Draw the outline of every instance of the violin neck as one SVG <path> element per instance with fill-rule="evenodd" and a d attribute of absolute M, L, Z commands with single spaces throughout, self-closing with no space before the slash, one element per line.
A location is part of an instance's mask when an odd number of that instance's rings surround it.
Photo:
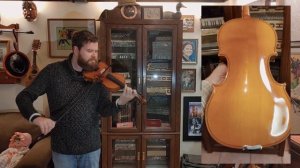
<path fill-rule="evenodd" d="M 112 75 L 111 74 L 107 74 L 106 77 L 108 79 L 112 81 L 119 86 L 120 86 L 121 90 L 122 89 L 125 87 L 124 83 L 123 83 Z"/>
<path fill-rule="evenodd" d="M 123 89 L 125 86 L 125 84 L 123 83 L 112 75 L 113 74 L 108 74 L 107 73 L 106 78 L 110 80 L 119 86 L 120 86 L 120 89 Z M 140 96 L 140 94 L 136 94 L 135 96 L 139 102 L 142 102 L 140 103 L 145 104 L 147 101 Z"/>

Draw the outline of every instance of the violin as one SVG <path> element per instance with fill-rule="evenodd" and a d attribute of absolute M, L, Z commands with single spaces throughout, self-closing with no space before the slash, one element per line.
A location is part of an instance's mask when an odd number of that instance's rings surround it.
<path fill-rule="evenodd" d="M 114 73 L 108 72 L 108 69 L 111 67 L 106 64 L 102 62 L 99 62 L 98 65 L 98 69 L 95 71 L 84 71 L 83 74 L 85 80 L 87 81 L 96 82 L 100 82 L 111 92 L 116 92 L 125 87 L 125 76 L 119 73 Z M 146 102 L 146 101 L 141 95 L 137 93 L 135 96 L 135 99 L 139 101 L 140 103 L 145 104 Z"/>
<path fill-rule="evenodd" d="M 251 18 L 249 14 L 249 7 L 244 7 L 242 18 L 233 19 L 225 23 L 219 30 L 218 34 L 219 56 L 225 56 L 228 64 L 228 71 L 225 80 L 220 84 L 214 85 L 213 90 L 205 109 L 205 120 L 208 131 L 214 140 L 220 144 L 227 147 L 246 150 L 259 150 L 265 147 L 270 147 L 278 144 L 282 142 L 289 136 L 290 126 L 290 116 L 291 106 L 290 99 L 285 89 L 285 84 L 277 83 L 273 78 L 269 65 L 270 56 L 276 55 L 276 44 L 277 40 L 276 31 L 267 23 L 258 19 Z"/>

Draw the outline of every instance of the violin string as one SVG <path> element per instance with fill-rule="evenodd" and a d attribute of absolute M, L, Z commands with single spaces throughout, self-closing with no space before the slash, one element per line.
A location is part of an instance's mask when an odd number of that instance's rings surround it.
<path fill-rule="evenodd" d="M 105 73 L 111 66 L 111 63 L 108 67 L 107 65 L 107 69 L 106 67 L 105 70 L 101 73 L 100 77 L 102 77 Z"/>

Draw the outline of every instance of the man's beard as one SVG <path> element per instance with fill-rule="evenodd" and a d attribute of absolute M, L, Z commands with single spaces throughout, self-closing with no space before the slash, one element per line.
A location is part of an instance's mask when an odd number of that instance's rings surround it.
<path fill-rule="evenodd" d="M 94 71 L 98 69 L 98 60 L 95 58 L 90 58 L 90 59 L 86 61 L 81 57 L 83 56 L 79 55 L 77 62 L 79 66 L 83 68 L 84 71 Z"/>

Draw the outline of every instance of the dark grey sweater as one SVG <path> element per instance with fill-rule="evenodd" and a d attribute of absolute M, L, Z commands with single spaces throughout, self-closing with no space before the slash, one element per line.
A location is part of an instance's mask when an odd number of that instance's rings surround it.
<path fill-rule="evenodd" d="M 51 133 L 51 140 L 52 150 L 59 153 L 68 154 L 84 154 L 99 149 L 100 145 L 100 139 L 99 122 L 100 116 L 109 116 L 114 114 L 119 110 L 114 103 L 110 101 L 107 90 L 99 83 L 93 83 L 85 81 L 82 75 L 75 71 L 74 70 L 71 64 L 71 60 L 72 54 L 69 58 L 63 61 L 47 65 L 39 74 L 32 84 L 19 93 L 16 98 L 16 102 L 22 115 L 28 119 L 32 114 L 38 112 L 33 108 L 33 103 L 40 95 L 47 94 L 51 119 L 57 121 L 55 127 Z M 71 100 L 76 97 L 77 100 Z"/>

